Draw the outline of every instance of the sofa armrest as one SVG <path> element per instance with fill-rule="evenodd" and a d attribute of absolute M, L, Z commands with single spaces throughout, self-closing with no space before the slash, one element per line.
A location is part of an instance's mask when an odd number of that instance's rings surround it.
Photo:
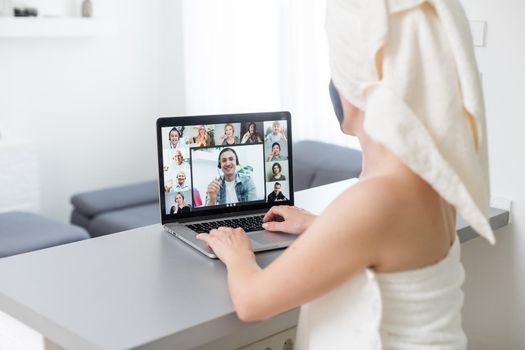
<path fill-rule="evenodd" d="M 332 144 L 309 140 L 304 141 L 300 141 L 294 144 L 293 158 L 294 160 L 294 189 L 298 191 L 347 179 L 359 177 L 362 166 L 362 155 L 361 151 Z"/>
<path fill-rule="evenodd" d="M 158 185 L 157 181 L 149 181 L 139 183 L 100 190 L 86 192 L 74 195 L 71 199 L 74 210 L 86 217 L 92 217 L 102 213 L 145 204 L 153 202 L 158 202 Z"/>

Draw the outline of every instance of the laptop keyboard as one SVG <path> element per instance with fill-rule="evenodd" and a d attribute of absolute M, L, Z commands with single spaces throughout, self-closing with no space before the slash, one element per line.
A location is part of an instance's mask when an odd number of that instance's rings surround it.
<path fill-rule="evenodd" d="M 186 225 L 190 229 L 198 233 L 208 233 L 212 230 L 220 227 L 243 228 L 246 232 L 250 232 L 264 230 L 262 226 L 262 220 L 265 215 L 260 215 L 256 216 L 231 219 L 200 223 L 196 224 Z"/>

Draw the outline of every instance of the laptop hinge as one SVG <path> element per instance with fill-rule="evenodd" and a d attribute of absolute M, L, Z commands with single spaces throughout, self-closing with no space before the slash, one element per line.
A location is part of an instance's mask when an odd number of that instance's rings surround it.
<path fill-rule="evenodd" d="M 184 224 L 190 222 L 201 221 L 212 220 L 216 219 L 225 220 L 231 217 L 246 216 L 250 216 L 260 214 L 267 212 L 268 208 L 263 208 L 265 209 L 261 209 L 246 211 L 230 213 L 226 214 L 222 213 L 221 214 L 205 215 L 197 217 L 193 217 L 181 219 L 176 221 L 170 223 L 177 223 Z"/>

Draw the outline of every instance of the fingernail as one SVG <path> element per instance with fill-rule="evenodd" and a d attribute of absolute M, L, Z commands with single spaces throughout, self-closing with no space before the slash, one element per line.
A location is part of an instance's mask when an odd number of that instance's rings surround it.
<path fill-rule="evenodd" d="M 266 229 L 268 225 L 268 223 L 264 223 L 263 222 L 262 227 Z"/>

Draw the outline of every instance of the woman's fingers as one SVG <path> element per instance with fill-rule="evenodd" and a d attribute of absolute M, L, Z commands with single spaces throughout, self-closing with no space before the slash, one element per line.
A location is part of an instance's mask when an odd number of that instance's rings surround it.
<path fill-rule="evenodd" d="M 270 231 L 279 231 L 286 232 L 287 227 L 285 226 L 289 225 L 285 222 L 269 221 L 271 222 L 266 222 L 262 224 L 262 227 L 267 230 Z"/>
<path fill-rule="evenodd" d="M 290 233 L 301 233 L 305 231 L 315 216 L 300 208 L 287 206 L 273 206 L 263 218 L 263 228 L 264 228 L 270 231 L 280 231 Z"/>
<path fill-rule="evenodd" d="M 253 259 L 254 257 L 251 242 L 243 229 L 237 228 L 220 227 L 220 228 L 211 230 L 209 234 L 202 233 L 197 235 L 196 238 L 205 242 L 206 242 L 220 260 L 227 264 L 231 259 L 240 257 Z"/>
<path fill-rule="evenodd" d="M 211 238 L 210 234 L 204 233 L 200 233 L 196 235 L 196 238 L 200 240 L 204 241 L 210 245 L 210 242 Z"/>
<path fill-rule="evenodd" d="M 285 217 L 286 213 L 289 208 L 288 206 L 274 206 L 270 208 L 270 209 L 265 215 L 263 218 L 263 222 L 275 221 L 276 218 L 280 221 L 281 221 L 286 218 Z"/>
<path fill-rule="evenodd" d="M 244 234 L 244 231 L 242 229 L 238 228 L 235 229 L 227 227 L 220 227 L 217 229 L 212 229 L 208 234 L 204 233 L 196 234 L 196 238 L 207 242 L 208 244 L 213 243 L 217 244 L 219 242 L 225 243 L 226 241 L 230 241 L 229 244 L 231 244 L 231 238 L 236 234 Z"/>

